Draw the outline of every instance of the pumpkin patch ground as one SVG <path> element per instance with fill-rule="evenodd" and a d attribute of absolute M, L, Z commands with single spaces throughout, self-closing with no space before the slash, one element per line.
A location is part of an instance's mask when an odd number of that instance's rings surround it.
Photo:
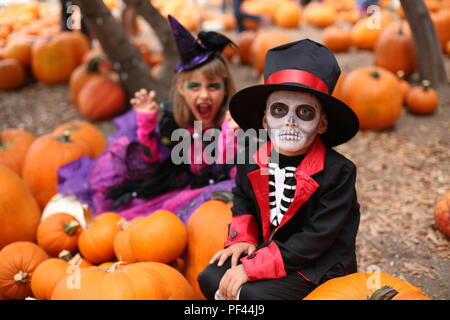
<path fill-rule="evenodd" d="M 450 239 L 437 229 L 434 218 L 436 201 L 450 188 L 450 89 L 447 97 L 439 97 L 439 106 L 433 114 L 424 116 L 411 113 L 404 105 L 398 120 L 393 127 L 379 131 L 360 131 L 353 140 L 337 148 L 338 151 L 353 161 L 358 169 L 357 183 L 358 199 L 361 206 L 361 221 L 357 239 L 357 253 L 359 272 L 368 272 L 374 266 L 383 272 L 411 283 L 432 299 L 450 299 Z M 23 129 L 36 136 L 50 133 L 63 123 L 73 120 L 90 121 L 106 135 L 114 133 L 113 120 L 92 121 L 82 116 L 79 111 L 72 103 L 68 82 L 51 85 L 35 82 L 13 91 L 0 91 L 0 131 L 8 129 Z M 373 66 L 373 52 L 352 48 L 348 51 L 335 54 L 343 72 L 347 75 L 361 67 Z M 281 32 L 295 41 L 306 37 L 322 43 L 323 29 L 307 24 L 303 16 L 301 26 L 297 29 L 283 29 L 274 25 L 264 26 L 265 31 Z M 229 63 L 239 89 L 258 83 L 260 76 L 252 65 L 241 65 L 237 54 Z M 158 47 L 154 33 L 143 24 L 138 38 Z M 450 56 L 443 55 L 446 72 L 450 78 Z M 413 76 L 410 84 L 419 85 L 419 81 Z"/>

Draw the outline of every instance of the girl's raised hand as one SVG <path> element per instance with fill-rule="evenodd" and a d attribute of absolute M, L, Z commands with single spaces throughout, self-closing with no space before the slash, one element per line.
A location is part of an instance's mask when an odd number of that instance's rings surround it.
<path fill-rule="evenodd" d="M 159 111 L 159 105 L 155 100 L 156 92 L 153 90 L 148 93 L 146 89 L 140 89 L 142 90 L 136 92 L 134 98 L 131 99 L 130 102 L 137 112 L 146 113 L 154 113 Z"/>

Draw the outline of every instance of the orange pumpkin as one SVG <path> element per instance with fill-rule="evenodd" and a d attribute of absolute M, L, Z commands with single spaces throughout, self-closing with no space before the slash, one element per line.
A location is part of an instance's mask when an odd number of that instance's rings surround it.
<path fill-rule="evenodd" d="M 445 51 L 445 47 L 448 41 L 450 41 L 450 9 L 445 9 L 431 15 L 432 21 L 434 25 L 435 29 L 436 32 L 441 45 L 442 50 Z"/>
<path fill-rule="evenodd" d="M 356 69 L 348 75 L 342 87 L 342 98 L 354 111 L 358 117 L 361 129 L 382 130 L 393 126 L 400 116 L 402 111 L 402 93 L 400 83 L 394 74 L 382 68 L 370 66 Z"/>
<path fill-rule="evenodd" d="M 434 215 L 434 219 L 437 229 L 441 232 L 448 237 L 450 237 L 450 209 L 449 211 L 450 205 L 450 191 L 447 191 L 439 198 L 435 206 Z"/>
<path fill-rule="evenodd" d="M 115 255 L 119 261 L 122 261 L 128 263 L 138 262 L 132 251 L 130 245 L 130 230 L 137 227 L 145 218 L 143 217 L 136 217 L 131 222 L 127 222 L 123 217 L 119 222 L 119 226 L 121 230 L 115 237 L 113 245 Z"/>
<path fill-rule="evenodd" d="M 70 77 L 69 82 L 70 95 L 72 103 L 76 106 L 78 106 L 78 97 L 79 93 L 86 83 L 91 79 L 98 77 L 106 76 L 100 72 L 99 65 L 104 59 L 100 56 L 96 56 L 91 59 L 85 64 L 79 65 L 72 73 Z"/>
<path fill-rule="evenodd" d="M 56 257 L 63 250 L 67 250 L 72 253 L 75 253 L 78 249 L 78 239 L 82 231 L 81 225 L 76 218 L 68 214 L 62 213 L 56 213 L 42 220 L 39 225 L 37 231 L 37 241 L 40 247 L 41 247 L 51 256 Z"/>
<path fill-rule="evenodd" d="M 301 9 L 300 5 L 294 2 L 287 1 L 283 1 L 277 6 L 274 16 L 274 20 L 277 25 L 282 28 L 298 28 L 301 20 Z"/>
<path fill-rule="evenodd" d="M 123 111 L 126 98 L 125 92 L 121 85 L 110 79 L 101 77 L 102 78 L 96 78 L 89 80 L 81 90 L 78 96 L 78 105 L 80 113 L 84 116 L 92 120 L 104 120 L 115 116 Z"/>
<path fill-rule="evenodd" d="M 161 284 L 165 287 L 168 294 L 167 300 L 194 300 L 198 299 L 192 287 L 183 275 L 179 271 L 172 267 L 168 265 L 163 263 L 153 262 L 139 262 L 132 265 L 141 268 L 147 271 L 157 278 Z"/>
<path fill-rule="evenodd" d="M 252 64 L 259 73 L 263 73 L 264 69 L 265 56 L 268 50 L 274 47 L 287 43 L 292 42 L 292 38 L 284 33 L 274 31 L 270 32 L 260 31 L 255 38 L 251 46 L 251 55 L 253 58 Z"/>
<path fill-rule="evenodd" d="M 25 80 L 25 73 L 24 68 L 18 60 L 14 59 L 4 59 L 0 61 L 0 90 L 10 90 L 15 89 L 20 87 L 24 84 Z"/>
<path fill-rule="evenodd" d="M 89 122 L 85 121 L 77 120 L 73 120 L 60 125 L 51 133 L 57 136 L 61 135 L 65 132 L 70 131 L 71 137 L 74 141 L 80 140 L 84 141 L 90 145 L 93 151 L 93 156 L 97 157 L 103 152 L 107 145 L 107 142 L 103 133 L 94 125 Z"/>
<path fill-rule="evenodd" d="M 48 257 L 44 250 L 32 242 L 20 241 L 9 244 L 0 251 L 0 292 L 6 297 L 12 299 L 24 299 L 27 297 L 32 296 L 31 285 L 31 281 L 34 272 L 38 265 L 47 259 Z"/>
<path fill-rule="evenodd" d="M 368 18 L 363 18 L 356 23 L 352 28 L 351 35 L 352 42 L 357 48 L 365 50 L 373 50 L 381 32 L 381 28 L 369 28 Z"/>
<path fill-rule="evenodd" d="M 77 31 L 63 31 L 58 34 L 54 37 L 54 41 L 61 43 L 63 43 L 70 48 L 75 60 L 75 64 L 77 65 L 81 64 L 83 57 L 90 49 L 89 39 L 86 35 L 81 32 Z"/>
<path fill-rule="evenodd" d="M 71 270 L 69 263 L 62 259 L 56 258 L 52 258 L 45 261 L 38 265 L 33 274 L 31 282 L 31 289 L 35 298 L 39 300 L 50 300 L 52 292 L 58 282 L 68 274 Z"/>
<path fill-rule="evenodd" d="M 20 177 L 12 170 L 2 165 L 0 165 L 0 228 L 0 249 L 9 244 L 16 241 L 34 241 L 36 232 L 38 226 L 41 213 L 39 206 L 28 187 Z"/>
<path fill-rule="evenodd" d="M 134 264 L 122 266 L 117 263 L 108 269 L 97 267 L 86 268 L 80 270 L 79 277 L 79 286 L 75 283 L 70 283 L 70 275 L 67 276 L 60 280 L 53 291 L 51 298 L 53 300 L 166 300 L 168 296 L 166 288 L 154 275 L 140 267 L 133 265 Z"/>
<path fill-rule="evenodd" d="M 344 83 L 346 78 L 346 74 L 342 71 L 335 86 L 332 96 L 340 100 L 343 100 L 342 91 L 342 87 Z"/>
<path fill-rule="evenodd" d="M 415 49 L 411 32 L 408 24 L 403 22 L 393 22 L 383 29 L 376 43 L 374 50 L 374 65 L 384 68 L 395 73 L 401 70 L 408 76 L 414 72 L 416 68 L 416 60 Z"/>
<path fill-rule="evenodd" d="M 4 165 L 8 167 L 14 171 L 19 175 L 21 175 L 24 160 L 29 148 L 33 142 L 37 138 L 29 132 L 23 130 L 15 129 L 8 129 L 10 130 L 0 131 L 0 164 Z"/>
<path fill-rule="evenodd" d="M 24 67 L 30 66 L 31 62 L 31 54 L 32 42 L 23 38 L 16 38 L 8 42 L 8 43 L 4 49 L 3 56 L 4 59 L 15 59 L 19 61 Z"/>
<path fill-rule="evenodd" d="M 188 238 L 188 245 L 186 259 L 186 265 L 185 274 L 187 279 L 196 292 L 197 296 L 204 298 L 197 281 L 198 274 L 208 266 L 213 255 L 223 248 L 224 243 L 227 237 L 228 225 L 231 221 L 231 205 L 219 200 L 209 200 L 196 209 L 189 219 L 187 224 Z"/>
<path fill-rule="evenodd" d="M 355 273 L 342 277 L 332 279 L 320 285 L 307 296 L 303 300 L 307 300 L 392 300 L 431 300 L 421 292 L 418 288 L 407 282 L 393 277 L 388 274 L 380 272 L 376 273 Z M 375 277 L 379 278 L 379 286 L 375 285 L 377 281 Z M 374 284 L 371 283 L 373 280 Z"/>
<path fill-rule="evenodd" d="M 430 82 L 427 80 L 422 80 L 422 86 L 417 86 L 410 89 L 406 101 L 406 105 L 408 110 L 413 113 L 418 114 L 424 115 L 433 113 L 436 109 L 438 105 L 438 96 L 435 90 L 430 86 Z"/>
<path fill-rule="evenodd" d="M 80 140 L 74 141 L 70 136 L 70 131 L 65 134 L 57 136 L 51 134 L 47 134 L 36 139 L 30 147 L 24 162 L 22 176 L 35 196 L 41 208 L 44 208 L 48 201 L 56 194 L 57 184 L 57 172 L 60 167 L 85 155 L 92 157 L 93 153 L 91 146 L 85 142 Z"/>
<path fill-rule="evenodd" d="M 180 218 L 173 213 L 165 210 L 157 210 L 149 216 L 136 227 L 130 230 L 130 244 L 133 254 L 138 261 L 147 262 L 160 262 L 167 263 L 176 259 L 184 250 L 187 244 L 187 233 L 186 228 Z"/>
<path fill-rule="evenodd" d="M 73 47 L 69 45 L 64 41 L 56 41 L 50 38 L 46 40 L 42 39 L 35 42 L 32 48 L 32 71 L 37 80 L 49 84 L 57 83 L 66 81 L 69 79 L 72 72 L 78 64 L 78 61 L 73 52 Z"/>
<path fill-rule="evenodd" d="M 330 26 L 325 28 L 323 34 L 323 44 L 332 51 L 337 52 L 348 51 L 352 45 L 351 35 L 351 31 L 349 29 L 336 26 Z"/>
<path fill-rule="evenodd" d="M 238 54 L 240 61 L 241 64 L 250 64 L 251 62 L 251 57 L 250 53 L 252 44 L 256 36 L 256 32 L 249 30 L 247 30 L 240 33 L 239 34 L 237 40 L 237 48 Z"/>
<path fill-rule="evenodd" d="M 400 82 L 403 99 L 403 103 L 406 103 L 407 97 L 409 93 L 410 87 L 411 89 L 409 82 L 404 79 L 405 75 L 402 69 L 397 72 L 397 76 Z"/>
<path fill-rule="evenodd" d="M 312 2 L 305 7 L 304 14 L 306 22 L 312 25 L 320 28 L 324 28 L 328 26 L 333 25 L 336 21 L 337 17 L 337 13 L 336 9 L 331 5 L 326 3 Z"/>
<path fill-rule="evenodd" d="M 121 217 L 118 213 L 108 212 L 98 215 L 95 219 L 94 223 L 90 224 L 81 234 L 79 238 L 78 245 L 80 252 L 86 259 L 92 263 L 97 264 L 113 260 L 114 256 L 114 239 L 116 235 L 120 230 L 119 224 L 118 223 Z"/>

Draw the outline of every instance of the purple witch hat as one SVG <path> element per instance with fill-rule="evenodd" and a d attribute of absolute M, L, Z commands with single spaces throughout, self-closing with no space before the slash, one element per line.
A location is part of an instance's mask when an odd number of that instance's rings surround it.
<path fill-rule="evenodd" d="M 220 52 L 228 45 L 233 43 L 232 41 L 223 35 L 215 32 L 207 32 L 201 31 L 199 34 L 199 39 L 195 39 L 189 31 L 177 20 L 173 16 L 169 15 L 168 17 L 181 59 L 181 60 L 177 65 L 175 69 L 176 72 L 180 72 L 193 69 L 216 57 L 220 58 Z"/>

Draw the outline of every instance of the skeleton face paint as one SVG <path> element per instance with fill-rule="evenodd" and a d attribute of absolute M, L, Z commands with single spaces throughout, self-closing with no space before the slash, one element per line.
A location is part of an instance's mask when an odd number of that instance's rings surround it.
<path fill-rule="evenodd" d="M 325 117 L 321 115 L 321 106 L 319 100 L 312 95 L 303 92 L 285 91 L 275 91 L 267 98 L 264 123 L 265 128 L 269 130 L 269 135 L 274 146 L 280 153 L 288 156 L 302 154 L 306 151 L 312 143 L 316 135 L 323 132 L 323 126 L 326 122 Z"/>

